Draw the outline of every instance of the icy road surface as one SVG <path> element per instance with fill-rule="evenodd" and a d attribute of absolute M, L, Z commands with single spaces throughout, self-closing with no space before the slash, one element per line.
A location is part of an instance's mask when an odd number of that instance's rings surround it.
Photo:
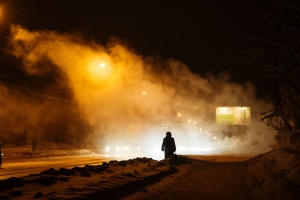
<path fill-rule="evenodd" d="M 2 164 L 2 168 L 0 168 L 0 180 L 6 179 L 12 177 L 20 177 L 27 176 L 31 174 L 38 174 L 43 171 L 52 168 L 56 169 L 63 168 L 72 168 L 76 166 L 93 165 L 99 165 L 103 163 L 103 162 L 107 162 L 111 160 L 118 160 L 131 159 L 127 157 L 118 157 L 102 155 L 98 154 L 93 155 L 71 156 L 60 157 L 48 158 L 43 158 L 33 159 L 26 161 L 15 161 L 5 162 Z"/>

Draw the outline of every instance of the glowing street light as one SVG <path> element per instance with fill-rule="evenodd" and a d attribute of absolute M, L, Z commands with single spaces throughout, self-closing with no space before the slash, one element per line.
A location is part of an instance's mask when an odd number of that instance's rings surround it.
<path fill-rule="evenodd" d="M 105 68 L 106 64 L 105 66 L 105 63 L 100 63 L 100 68 Z"/>
<path fill-rule="evenodd" d="M 92 73 L 101 74 L 103 73 L 103 70 L 105 67 L 106 66 L 105 63 L 97 63 L 95 62 L 90 65 L 90 70 Z"/>
<path fill-rule="evenodd" d="M 90 76 L 94 81 L 98 80 L 109 79 L 111 76 L 112 72 L 112 68 L 104 62 L 100 60 L 95 60 L 89 63 L 88 69 Z"/>

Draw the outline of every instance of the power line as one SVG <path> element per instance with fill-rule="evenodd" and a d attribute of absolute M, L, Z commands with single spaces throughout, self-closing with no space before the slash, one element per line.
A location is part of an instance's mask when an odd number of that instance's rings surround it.
<path fill-rule="evenodd" d="M 67 90 L 67 85 L 47 85 L 44 83 L 38 82 L 34 80 L 28 81 L 28 79 L 25 79 L 18 74 L 5 70 L 0 68 L 0 77 L 5 78 L 1 80 L 4 81 L 8 84 L 9 84 L 26 92 L 29 92 L 36 95 L 52 99 L 70 103 L 73 103 L 73 101 L 66 99 L 53 96 L 38 92 L 31 88 L 41 88 L 45 89 L 49 92 L 64 93 L 69 93 L 73 92 L 68 88 Z"/>

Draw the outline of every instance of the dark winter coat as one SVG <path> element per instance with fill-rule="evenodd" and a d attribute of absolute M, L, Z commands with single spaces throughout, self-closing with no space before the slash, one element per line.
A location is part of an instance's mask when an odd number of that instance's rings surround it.
<path fill-rule="evenodd" d="M 167 149 L 171 152 L 172 152 L 172 153 L 176 151 L 176 147 L 174 138 L 170 137 L 171 136 L 166 136 L 163 140 L 162 146 L 162 150 L 163 152 L 166 148 Z"/>

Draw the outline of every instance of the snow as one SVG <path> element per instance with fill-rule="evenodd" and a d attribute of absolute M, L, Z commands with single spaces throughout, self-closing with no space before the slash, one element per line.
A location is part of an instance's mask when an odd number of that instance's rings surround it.
<path fill-rule="evenodd" d="M 83 167 L 74 167 L 70 169 L 65 168 L 55 169 L 51 168 L 38 174 L 33 174 L 23 177 L 14 177 L 0 181 L 0 199 L 30 199 L 34 198 L 39 199 L 125 199 L 129 200 L 134 199 L 300 199 L 300 195 L 296 192 L 300 190 L 300 154 L 283 149 L 276 149 L 253 157 L 237 155 L 185 156 L 180 155 L 164 160 L 155 160 L 151 158 L 137 158 L 120 161 L 112 161 L 104 163 L 100 165 L 87 165 Z M 68 154 L 67 151 L 62 154 Z"/>
<path fill-rule="evenodd" d="M 247 176 L 250 197 L 252 199 L 300 199 L 300 195 L 299 191 L 300 187 L 300 153 L 296 152 L 286 149 L 276 149 L 269 152 L 262 154 L 251 159 L 247 163 Z"/>

